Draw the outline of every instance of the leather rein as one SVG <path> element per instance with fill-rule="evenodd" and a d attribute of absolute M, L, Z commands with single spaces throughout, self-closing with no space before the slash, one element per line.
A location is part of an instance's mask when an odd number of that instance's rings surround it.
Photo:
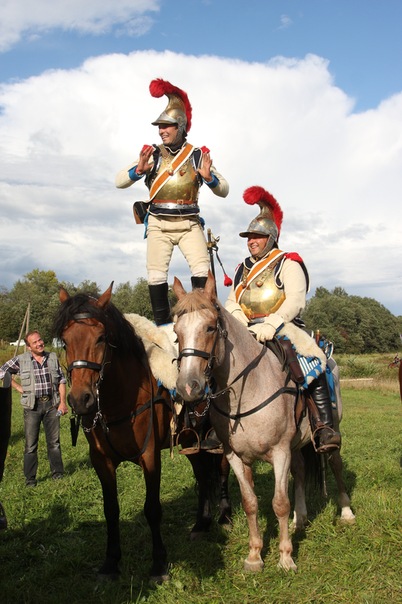
<path fill-rule="evenodd" d="M 142 456 L 146 449 L 152 432 L 153 421 L 154 403 L 166 400 L 160 395 L 154 396 L 152 379 L 148 362 L 146 364 L 151 391 L 151 398 L 139 408 L 132 411 L 129 415 L 113 421 L 107 422 L 104 417 L 101 409 L 100 396 L 100 386 L 104 378 L 104 374 L 105 366 L 111 363 L 111 360 L 106 362 L 107 350 L 117 347 L 108 342 L 106 338 L 104 354 L 101 364 L 86 360 L 75 360 L 71 362 L 67 368 L 68 381 L 71 383 L 71 374 L 74 369 L 89 369 L 98 372 L 98 378 L 95 384 L 96 412 L 91 427 L 82 426 L 84 432 L 89 433 L 95 429 L 98 423 L 101 426 L 109 446 L 113 452 L 123 460 L 128 461 L 135 461 Z M 132 457 L 126 457 L 117 451 L 110 441 L 109 436 L 110 427 L 129 421 L 130 421 L 148 409 L 150 409 L 150 419 L 144 443 L 139 453 Z M 91 319 L 96 318 L 90 313 L 77 313 L 73 317 L 74 322 L 81 322 L 85 319 Z M 82 419 L 82 415 L 76 415 Z"/>
<path fill-rule="evenodd" d="M 223 410 L 216 404 L 214 399 L 218 398 L 229 391 L 237 381 L 246 376 L 257 367 L 261 359 L 266 353 L 269 346 L 263 345 L 259 354 L 234 378 L 230 384 L 217 392 L 212 392 L 212 386 L 211 382 L 213 369 L 216 359 L 215 351 L 220 337 L 226 340 L 228 333 L 224 327 L 219 305 L 214 305 L 217 312 L 217 326 L 215 338 L 210 353 L 194 348 L 184 348 L 180 353 L 177 359 L 179 369 L 180 371 L 180 361 L 183 357 L 194 356 L 200 357 L 208 360 L 204 373 L 207 383 L 205 394 L 201 400 L 195 403 L 196 405 L 205 400 L 207 401 L 206 407 L 202 415 L 205 415 L 209 409 L 210 405 L 221 415 L 232 420 L 238 420 L 251 415 L 262 409 L 277 398 L 283 394 L 291 394 L 297 397 L 299 392 L 297 388 L 288 386 L 291 377 L 289 370 L 287 373 L 285 384 L 262 402 L 248 411 L 232 414 Z"/>

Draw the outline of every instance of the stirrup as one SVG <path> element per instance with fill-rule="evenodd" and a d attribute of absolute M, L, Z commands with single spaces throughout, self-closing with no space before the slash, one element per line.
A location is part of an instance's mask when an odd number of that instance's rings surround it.
<path fill-rule="evenodd" d="M 216 432 L 212 426 L 207 432 L 204 439 L 200 442 L 200 448 L 208 453 L 215 454 L 223 454 L 223 447 L 221 442 L 217 439 L 216 434 L 212 435 L 212 432 Z"/>
<path fill-rule="evenodd" d="M 325 453 L 329 453 L 335 450 L 340 450 L 340 438 L 341 440 L 340 434 L 336 432 L 333 428 L 327 425 L 323 424 L 323 425 L 316 427 L 312 434 L 312 442 L 316 453 L 322 454 Z M 325 429 L 327 430 L 335 436 L 335 435 L 339 434 L 339 443 L 320 443 L 317 447 L 316 440 L 316 435 L 320 442 L 320 436 L 319 432 Z"/>
<path fill-rule="evenodd" d="M 178 434 L 176 438 L 176 446 L 178 449 L 180 454 L 187 455 L 196 454 L 200 452 L 201 448 L 199 436 L 195 430 L 191 428 L 183 428 Z M 194 434 L 196 439 L 193 445 L 190 447 L 183 448 L 180 442 L 180 437 L 186 432 L 190 433 L 190 432 Z M 182 447 L 180 450 L 180 444 Z"/>

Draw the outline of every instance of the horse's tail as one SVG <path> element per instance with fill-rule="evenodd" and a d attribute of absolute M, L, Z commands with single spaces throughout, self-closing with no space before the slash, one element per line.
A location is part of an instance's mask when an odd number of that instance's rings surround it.
<path fill-rule="evenodd" d="M 209 497 L 212 504 L 216 504 L 220 497 L 221 483 L 221 470 L 222 454 L 212 454 L 205 451 L 200 451 L 200 453 L 196 456 L 199 463 L 202 468 L 202 475 L 205 481 L 204 485 L 206 486 Z M 197 487 L 201 486 L 199 480 L 196 486 Z"/>
<path fill-rule="evenodd" d="M 313 444 L 310 442 L 301 449 L 304 461 L 305 469 L 305 479 L 306 489 L 312 489 L 315 491 L 318 487 L 322 492 L 325 487 L 325 476 L 324 469 L 322 464 L 323 456 L 316 453 Z"/>

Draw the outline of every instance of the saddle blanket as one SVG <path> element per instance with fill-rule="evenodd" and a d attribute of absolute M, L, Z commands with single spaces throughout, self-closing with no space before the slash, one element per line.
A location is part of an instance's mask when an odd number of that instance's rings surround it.
<path fill-rule="evenodd" d="M 157 327 L 153 322 L 142 316 L 134 313 L 129 313 L 124 315 L 127 320 L 134 328 L 137 335 L 143 342 L 146 352 L 152 373 L 157 380 L 170 391 L 174 391 L 176 387 L 176 383 L 178 375 L 177 365 L 175 362 L 178 353 L 167 332 L 161 327 Z"/>
<path fill-rule="evenodd" d="M 277 335 L 278 339 L 285 338 L 289 339 L 295 349 L 299 363 L 305 377 L 305 381 L 301 388 L 307 388 L 309 384 L 313 381 L 322 373 L 326 371 L 327 361 L 326 355 L 311 336 L 302 329 L 291 323 L 286 323 Z"/>

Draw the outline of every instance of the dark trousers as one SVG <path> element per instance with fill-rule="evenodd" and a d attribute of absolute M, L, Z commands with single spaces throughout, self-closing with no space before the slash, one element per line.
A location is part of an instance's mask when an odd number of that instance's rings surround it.
<path fill-rule="evenodd" d="M 48 458 L 52 475 L 63 474 L 64 470 L 61 453 L 60 440 L 60 419 L 56 414 L 58 409 L 52 406 L 52 401 L 42 402 L 37 400 L 34 409 L 24 409 L 25 448 L 24 453 L 24 474 L 27 482 L 35 482 L 36 478 L 38 463 L 38 453 L 37 455 L 40 426 L 43 423 L 46 438 Z"/>

